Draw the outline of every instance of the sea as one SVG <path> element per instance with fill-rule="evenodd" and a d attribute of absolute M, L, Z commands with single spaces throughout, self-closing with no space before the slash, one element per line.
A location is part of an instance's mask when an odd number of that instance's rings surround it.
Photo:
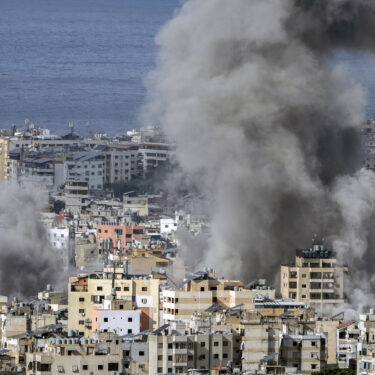
<path fill-rule="evenodd" d="M 140 126 L 139 113 L 146 96 L 144 78 L 155 66 L 157 47 L 154 40 L 159 29 L 169 20 L 182 4 L 180 0 L 0 0 L 0 128 L 9 127 L 14 124 L 21 129 L 27 123 L 33 123 L 37 126 L 49 128 L 57 133 L 67 133 L 69 121 L 84 135 L 94 132 L 117 134 Z M 339 52 L 334 61 L 346 63 L 354 78 L 363 84 L 369 95 L 367 110 L 368 117 L 375 116 L 375 79 L 373 59 L 364 56 Z"/>

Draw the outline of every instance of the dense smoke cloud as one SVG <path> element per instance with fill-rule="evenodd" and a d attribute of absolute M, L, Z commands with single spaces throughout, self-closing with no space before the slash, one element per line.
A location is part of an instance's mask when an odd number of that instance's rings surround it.
<path fill-rule="evenodd" d="M 211 200 L 212 234 L 201 264 L 215 267 L 219 274 L 230 277 L 249 279 L 267 275 L 273 281 L 281 263 L 288 258 L 295 247 L 308 247 L 314 232 L 326 236 L 343 261 L 361 269 L 369 268 L 362 259 L 370 255 L 373 248 L 368 228 L 375 208 L 375 176 L 371 171 L 358 170 L 361 164 L 361 144 L 359 128 L 364 120 L 365 93 L 361 86 L 351 79 L 344 65 L 332 67 L 331 55 L 336 47 L 371 51 L 375 34 L 375 2 L 371 0 L 189 0 L 159 34 L 157 40 L 160 50 L 157 69 L 148 78 L 150 100 L 145 109 L 145 121 L 158 121 L 177 144 L 178 161 L 185 172 Z"/>
<path fill-rule="evenodd" d="M 35 295 L 38 291 L 45 290 L 46 284 L 57 282 L 62 268 L 61 263 L 51 248 L 44 225 L 40 222 L 40 214 L 47 202 L 44 195 L 31 187 L 24 189 L 15 184 L 2 182 L 0 193 L 0 231 L 1 235 L 0 246 L 0 294 L 5 295 L 28 296 Z"/>

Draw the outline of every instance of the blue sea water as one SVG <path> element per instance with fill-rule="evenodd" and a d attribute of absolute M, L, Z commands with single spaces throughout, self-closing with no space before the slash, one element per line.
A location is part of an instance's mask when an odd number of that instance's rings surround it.
<path fill-rule="evenodd" d="M 0 0 L 0 129 L 15 124 L 22 127 L 27 117 L 37 125 L 59 131 L 68 130 L 68 122 L 72 121 L 84 134 L 88 120 L 92 130 L 100 130 L 115 133 L 138 126 L 137 116 L 139 108 L 145 97 L 144 76 L 154 67 L 156 54 L 155 35 L 162 25 L 173 16 L 173 12 L 181 3 L 177 0 Z"/>
<path fill-rule="evenodd" d="M 137 116 L 141 105 L 145 99 L 146 92 L 143 82 L 145 75 L 154 67 L 157 50 L 153 39 L 161 26 L 173 16 L 173 12 L 181 5 L 180 0 L 0 0 L 0 128 L 16 125 L 22 127 L 26 118 L 38 125 L 62 132 L 68 129 L 68 122 L 72 120 L 83 135 L 87 130 L 85 124 L 89 121 L 91 130 L 117 133 L 139 126 Z M 354 76 L 369 90 L 368 116 L 375 116 L 375 80 L 374 69 L 362 55 L 338 54 L 338 61 L 346 62 Z"/>

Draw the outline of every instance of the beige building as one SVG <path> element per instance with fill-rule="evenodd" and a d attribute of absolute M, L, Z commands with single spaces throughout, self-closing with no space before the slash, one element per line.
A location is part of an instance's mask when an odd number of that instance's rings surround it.
<path fill-rule="evenodd" d="M 48 339 L 37 339 L 31 350 L 26 355 L 26 375 L 40 374 L 49 375 L 62 373 L 69 375 L 82 374 L 87 375 L 92 374 L 113 375 L 122 373 L 122 346 L 121 339 L 114 335 L 109 333 L 99 335 L 96 339 L 81 339 L 74 337 L 51 337 Z"/>
<path fill-rule="evenodd" d="M 282 337 L 280 354 L 281 364 L 286 367 L 292 367 L 296 368 L 300 371 L 307 373 L 320 370 L 326 367 L 325 353 L 326 349 L 325 346 L 326 340 L 324 335 L 283 335 Z"/>
<path fill-rule="evenodd" d="M 172 322 L 170 328 L 148 336 L 149 350 L 149 375 L 172 373 L 187 373 L 187 369 L 210 369 L 217 367 L 226 366 L 229 361 L 232 361 L 233 355 L 233 335 L 230 330 L 200 333 L 189 333 L 184 322 Z"/>
<path fill-rule="evenodd" d="M 214 273 L 206 271 L 199 271 L 187 279 L 174 290 L 164 290 L 162 295 L 163 297 L 163 316 L 165 321 L 180 320 L 188 321 L 193 314 L 208 311 L 213 308 L 224 309 L 236 306 L 241 305 L 244 310 L 254 308 L 255 299 L 257 295 L 263 295 L 271 298 L 275 298 L 275 290 L 265 286 L 266 285 L 255 286 L 251 289 L 247 289 L 241 281 L 220 279 L 216 278 Z"/>
<path fill-rule="evenodd" d="M 243 314 L 242 324 L 244 325 L 244 332 L 242 348 L 242 370 L 247 372 L 260 371 L 267 373 L 277 373 L 301 371 L 307 373 L 320 370 L 326 366 L 326 339 L 324 334 L 316 334 L 312 329 L 308 327 L 307 322 L 299 320 L 299 316 L 294 316 L 286 313 L 277 317 L 265 317 L 261 314 L 257 312 L 248 312 Z M 293 371 L 289 371 L 288 368 L 293 368 Z"/>
<path fill-rule="evenodd" d="M 146 197 L 131 197 L 124 193 L 123 198 L 123 207 L 124 211 L 129 211 L 136 214 L 141 217 L 148 216 L 149 212 L 148 203 L 148 198 Z"/>
<path fill-rule="evenodd" d="M 345 276 L 348 271 L 348 267 L 337 263 L 337 260 L 333 251 L 326 250 L 322 244 L 313 244 L 312 249 L 296 250 L 295 262 L 290 265 L 281 265 L 281 295 L 283 299 L 304 302 L 320 311 L 331 308 L 335 305 L 340 304 L 345 302 L 344 288 Z"/>
<path fill-rule="evenodd" d="M 92 320 L 93 308 L 100 309 L 103 307 L 104 300 L 112 295 L 112 283 L 114 286 L 116 299 L 127 301 L 131 301 L 134 307 L 142 310 L 148 321 L 144 326 L 151 328 L 157 328 L 160 324 L 159 312 L 160 286 L 160 280 L 152 278 L 149 276 L 132 276 L 124 273 L 124 268 L 116 268 L 114 277 L 113 267 L 105 268 L 103 273 L 97 273 L 69 278 L 68 305 L 68 329 L 72 330 L 76 330 L 85 336 L 91 336 L 92 332 Z"/>
<path fill-rule="evenodd" d="M 9 140 L 6 138 L 0 138 L 0 181 L 7 179 L 7 166 L 8 160 L 9 144 Z"/>

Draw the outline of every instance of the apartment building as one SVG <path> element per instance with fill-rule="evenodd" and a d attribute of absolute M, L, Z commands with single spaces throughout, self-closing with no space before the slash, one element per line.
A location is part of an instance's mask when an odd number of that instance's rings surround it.
<path fill-rule="evenodd" d="M 130 181 L 132 177 L 137 175 L 138 171 L 138 146 L 130 145 L 128 146 L 107 146 L 103 147 L 103 153 L 105 156 L 105 183 L 109 183 L 112 184 L 117 182 L 126 181 Z"/>
<path fill-rule="evenodd" d="M 112 244 L 112 247 L 122 250 L 133 245 L 135 239 L 144 237 L 144 226 L 140 225 L 129 225 L 125 223 L 110 223 L 108 224 L 99 224 L 97 227 L 97 241 L 99 242 L 107 240 L 110 240 Z"/>
<path fill-rule="evenodd" d="M 149 171 L 158 166 L 161 165 L 171 158 L 175 148 L 171 144 L 163 143 L 149 142 L 139 143 L 138 156 L 139 159 L 138 164 L 138 174 L 142 176 L 146 176 Z"/>
<path fill-rule="evenodd" d="M 0 181 L 6 180 L 7 178 L 7 165 L 9 149 L 9 140 L 5 138 L 0 138 Z"/>
<path fill-rule="evenodd" d="M 344 288 L 345 276 L 348 271 L 348 266 L 339 264 L 333 251 L 326 249 L 322 243 L 314 243 L 311 249 L 300 249 L 296 250 L 295 261 L 290 265 L 281 265 L 281 295 L 283 299 L 303 302 L 321 311 L 345 302 Z"/>
<path fill-rule="evenodd" d="M 142 375 L 149 375 L 149 345 L 147 339 L 148 335 L 135 335 L 137 336 L 125 338 L 122 346 L 123 350 L 124 374 L 133 375 L 133 374 Z"/>
<path fill-rule="evenodd" d="M 375 309 L 370 309 L 370 313 L 360 314 L 359 317 L 358 327 L 360 330 L 360 336 L 358 340 L 357 347 L 357 375 L 375 375 Z"/>
<path fill-rule="evenodd" d="M 132 276 L 124 273 L 124 268 L 116 268 L 115 273 L 113 269 L 104 268 L 103 273 L 97 273 L 69 278 L 68 305 L 68 329 L 76 330 L 86 337 L 91 337 L 93 325 L 93 314 L 94 308 L 98 310 L 103 309 L 105 300 L 112 298 L 118 300 L 128 301 L 132 304 L 132 308 L 141 310 L 144 315 L 144 320 L 141 324 L 142 328 L 146 329 L 159 326 L 160 321 L 159 312 L 159 299 L 160 294 L 159 290 L 160 280 L 151 278 L 150 276 Z"/>
<path fill-rule="evenodd" d="M 123 207 L 124 211 L 128 211 L 141 217 L 148 216 L 149 214 L 148 201 L 148 197 L 131 196 L 127 193 L 123 195 Z"/>
<path fill-rule="evenodd" d="M 275 298 L 275 290 L 265 285 L 265 280 L 262 280 L 262 285 L 256 285 L 246 288 L 243 282 L 235 280 L 230 280 L 218 279 L 212 271 L 199 271 L 189 277 L 175 289 L 167 290 L 163 290 L 163 316 L 166 321 L 179 320 L 187 321 L 195 313 L 208 311 L 211 309 L 225 309 L 240 305 L 245 309 L 250 309 L 254 308 L 255 298 L 258 295 L 263 295 L 271 298 Z"/>
<path fill-rule="evenodd" d="M 336 330 L 337 334 L 337 359 L 338 367 L 342 368 L 346 368 L 355 369 L 356 367 L 357 349 L 357 345 L 360 334 L 360 330 L 356 321 L 352 320 L 343 322 L 338 325 Z"/>
<path fill-rule="evenodd" d="M 233 358 L 233 335 L 230 329 L 222 329 L 217 331 L 199 332 L 189 331 L 184 322 L 171 322 L 170 325 L 165 325 L 148 336 L 149 352 L 149 374 L 153 375 L 171 373 L 187 373 L 187 369 L 208 369 L 226 366 Z"/>
<path fill-rule="evenodd" d="M 326 360 L 325 356 L 326 348 L 326 340 L 325 336 L 321 334 L 315 335 L 289 335 L 283 334 L 281 339 L 280 354 L 280 363 L 285 367 L 294 367 L 300 371 L 308 373 L 308 372 L 319 371 L 326 367 Z"/>
<path fill-rule="evenodd" d="M 286 368 L 293 368 L 295 373 L 297 371 L 308 372 L 317 371 L 326 367 L 326 338 L 324 334 L 317 334 L 310 328 L 305 332 L 307 326 L 303 319 L 301 321 L 299 315 L 295 316 L 286 313 L 276 317 L 265 317 L 258 312 L 252 311 L 243 313 L 241 322 L 244 327 L 244 334 L 242 346 L 242 370 L 248 372 L 252 372 L 261 370 L 267 373 L 275 373 L 275 371 L 286 372 Z"/>
<path fill-rule="evenodd" d="M 80 180 L 72 179 L 66 181 L 63 194 L 63 198 L 65 199 L 65 208 L 73 214 L 80 214 L 83 208 L 87 206 L 89 202 L 89 194 L 88 196 L 89 186 L 87 180 Z"/>
<path fill-rule="evenodd" d="M 94 339 L 88 339 L 73 337 L 58 336 L 46 338 L 35 338 L 26 355 L 26 375 L 33 375 L 40 374 L 49 375 L 61 373 L 70 375 L 74 375 L 78 373 L 86 375 L 92 374 L 117 375 L 123 373 L 123 366 L 122 362 L 123 354 L 121 339 L 115 335 L 108 333 L 96 334 Z"/>
<path fill-rule="evenodd" d="M 90 190 L 99 190 L 103 189 L 104 183 L 104 177 L 105 159 L 103 153 L 93 152 L 79 152 L 67 158 L 66 163 L 66 178 L 70 180 L 83 180 L 88 182 L 88 186 Z"/>

